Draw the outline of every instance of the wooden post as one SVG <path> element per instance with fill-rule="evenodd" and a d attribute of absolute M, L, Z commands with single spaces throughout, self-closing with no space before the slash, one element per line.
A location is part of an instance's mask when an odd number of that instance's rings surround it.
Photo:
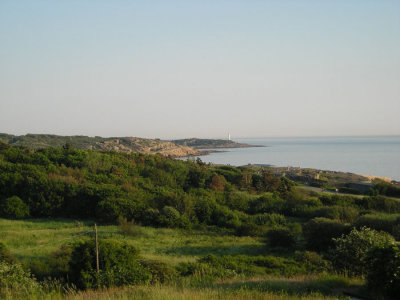
<path fill-rule="evenodd" d="M 94 226 L 95 236 L 96 252 L 96 265 L 97 273 L 99 273 L 99 255 L 98 244 L 98 240 L 97 227 L 96 222 Z"/>

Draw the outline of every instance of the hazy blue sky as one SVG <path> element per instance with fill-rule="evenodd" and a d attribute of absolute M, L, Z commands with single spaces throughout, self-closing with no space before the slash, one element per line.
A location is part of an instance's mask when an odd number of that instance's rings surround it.
<path fill-rule="evenodd" d="M 16 134 L 35 133 L 50 133 L 66 135 L 134 136 L 167 138 L 172 137 L 225 137 L 229 131 L 233 136 L 283 136 L 400 134 L 400 1 L 337 0 L 333 1 L 278 0 L 274 1 L 222 0 L 143 1 L 89 0 L 42 1 L 0 0 L 0 132 Z"/>

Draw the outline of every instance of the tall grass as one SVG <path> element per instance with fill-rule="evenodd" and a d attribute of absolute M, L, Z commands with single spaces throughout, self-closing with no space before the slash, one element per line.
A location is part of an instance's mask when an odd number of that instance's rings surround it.
<path fill-rule="evenodd" d="M 221 299 L 234 299 L 241 300 L 260 299 L 264 300 L 275 299 L 288 300 L 311 299 L 347 299 L 342 295 L 340 290 L 354 284 L 345 278 L 330 276 L 319 278 L 309 277 L 283 278 L 258 278 L 242 280 L 233 279 L 220 282 L 207 287 L 195 288 L 179 284 L 166 286 L 164 285 L 140 286 L 97 290 L 90 290 L 77 292 L 72 289 L 63 289 L 56 283 L 54 287 L 40 290 L 29 295 L 29 299 L 46 299 L 59 300 L 63 299 L 74 300 L 95 300 L 117 299 L 121 300 L 136 299 L 172 300 L 179 299 L 193 299 L 191 300 L 204 299 L 212 300 Z M 13 299 L 21 299 L 19 295 L 14 294 L 2 295 L 0 293 L 0 298 Z"/>
<path fill-rule="evenodd" d="M 210 254 L 219 255 L 234 255 L 238 254 L 259 255 L 265 251 L 261 240 L 253 237 L 241 237 L 197 230 L 190 231 L 177 229 L 142 227 L 137 235 L 125 235 L 119 226 L 107 225 L 98 225 L 99 238 L 111 238 L 120 239 L 138 248 L 144 258 L 158 260 L 174 264 L 193 261 L 202 256 Z M 79 239 L 91 238 L 94 222 L 90 221 L 58 219 L 12 220 L 0 219 L 0 241 L 6 244 L 14 256 L 22 262 L 34 259 L 44 259 L 52 252 L 59 248 L 62 244 Z"/>

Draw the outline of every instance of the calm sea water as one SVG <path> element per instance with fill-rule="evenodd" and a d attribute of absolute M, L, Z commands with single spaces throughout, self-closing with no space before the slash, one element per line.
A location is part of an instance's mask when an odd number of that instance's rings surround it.
<path fill-rule="evenodd" d="M 348 172 L 365 175 L 369 175 L 389 177 L 400 182 L 400 136 L 369 136 L 367 137 L 324 137 L 280 138 L 240 138 L 234 139 L 235 141 L 250 144 L 268 146 L 266 147 L 249 148 L 227 149 L 230 152 L 214 153 L 200 158 L 205 162 L 212 162 L 218 164 L 228 164 L 236 166 L 245 165 L 250 163 L 257 164 L 269 164 L 277 166 L 288 166 Z"/>

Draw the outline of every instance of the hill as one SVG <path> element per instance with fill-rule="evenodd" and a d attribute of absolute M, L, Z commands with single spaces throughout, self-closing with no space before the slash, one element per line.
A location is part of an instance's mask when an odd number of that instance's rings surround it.
<path fill-rule="evenodd" d="M 52 147 L 60 148 L 67 144 L 69 144 L 78 149 L 90 150 L 113 151 L 127 153 L 137 152 L 144 153 L 156 153 L 168 156 L 169 155 L 175 157 L 182 157 L 194 155 L 199 155 L 201 152 L 190 147 L 182 145 L 177 145 L 171 142 L 157 139 L 150 139 L 134 137 L 115 137 L 105 138 L 97 136 L 96 137 L 82 136 L 63 136 L 43 134 L 30 134 L 18 136 L 1 133 L 0 136 L 0 142 L 8 144 L 12 146 L 19 146 L 23 145 L 33 149 L 47 148 Z"/>
<path fill-rule="evenodd" d="M 217 139 L 206 139 L 190 138 L 188 139 L 184 139 L 172 140 L 173 143 L 177 145 L 192 147 L 196 149 L 205 149 L 226 148 L 236 148 L 259 147 L 263 147 L 261 146 L 235 142 L 231 140 Z"/>

